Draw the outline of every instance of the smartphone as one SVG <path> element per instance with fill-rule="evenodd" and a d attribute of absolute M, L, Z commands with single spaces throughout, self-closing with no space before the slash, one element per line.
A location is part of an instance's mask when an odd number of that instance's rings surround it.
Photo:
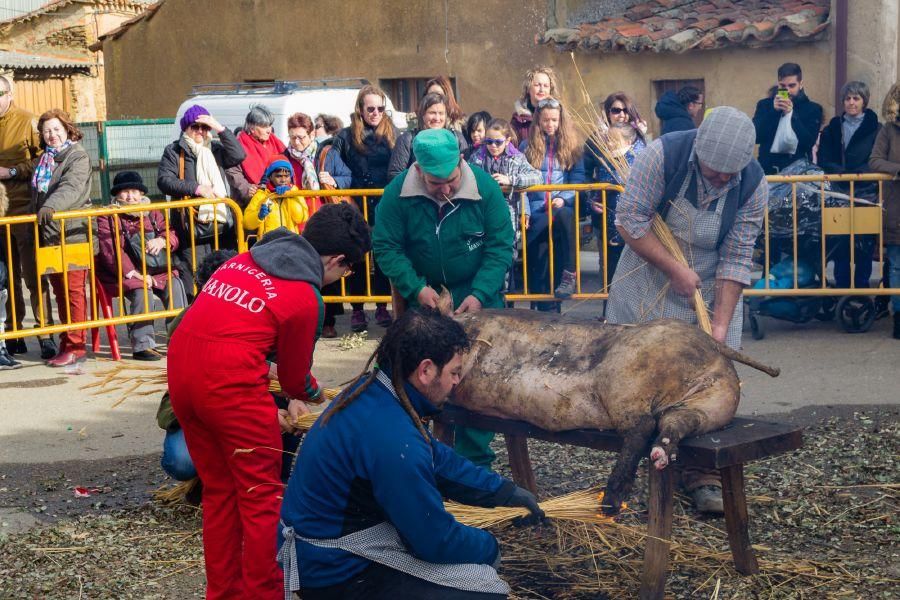
<path fill-rule="evenodd" d="M 779 89 L 777 92 L 777 96 L 782 99 L 784 100 L 788 100 L 789 98 L 789 93 L 787 89 Z"/>

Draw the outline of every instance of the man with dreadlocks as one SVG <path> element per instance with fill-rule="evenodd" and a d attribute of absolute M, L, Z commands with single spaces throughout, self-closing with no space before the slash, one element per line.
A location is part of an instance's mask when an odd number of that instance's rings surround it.
<path fill-rule="evenodd" d="M 529 523 L 544 518 L 533 494 L 484 468 L 478 467 L 435 439 L 425 429 L 421 420 L 439 411 L 459 381 L 463 353 L 470 345 L 461 325 L 427 307 L 407 310 L 388 330 L 366 367 L 375 362 L 374 371 L 362 373 L 338 398 L 307 434 L 282 504 L 282 547 L 279 554 L 284 569 L 285 599 L 299 589 L 304 600 L 426 598 L 431 600 L 507 598 L 509 589 L 493 569 L 499 562 L 498 542 L 489 532 L 459 524 L 443 507 L 443 497 L 474 506 L 523 506 L 530 510 Z"/>
<path fill-rule="evenodd" d="M 183 430 L 188 449 L 203 485 L 203 538 L 208 600 L 222 598 L 274 599 L 282 595 L 281 575 L 275 557 L 280 496 L 281 444 L 280 429 L 291 428 L 268 394 L 269 355 L 277 351 L 279 383 L 290 400 L 288 412 L 293 422 L 300 413 L 309 412 L 304 402 L 317 400 L 320 390 L 310 371 L 315 343 L 323 324 L 324 308 L 319 289 L 347 275 L 352 265 L 361 261 L 370 247 L 369 228 L 358 209 L 346 204 L 324 206 L 308 221 L 302 236 L 281 227 L 265 235 L 252 249 L 225 262 L 206 283 L 171 338 L 168 355 L 168 385 L 172 407 Z M 234 453 L 240 449 L 257 449 L 249 454 Z"/>

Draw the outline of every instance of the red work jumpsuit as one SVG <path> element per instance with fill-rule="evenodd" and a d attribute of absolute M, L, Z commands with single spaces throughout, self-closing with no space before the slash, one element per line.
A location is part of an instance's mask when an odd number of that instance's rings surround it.
<path fill-rule="evenodd" d="M 267 391 L 267 355 L 277 350 L 279 382 L 287 396 L 304 400 L 318 396 L 318 386 L 310 372 L 314 345 L 321 326 L 323 306 L 317 287 L 307 281 L 276 278 L 262 269 L 247 252 L 226 262 L 206 283 L 173 335 L 168 351 L 168 382 L 172 406 L 185 434 L 188 449 L 203 485 L 203 539 L 207 581 L 207 598 L 275 599 L 283 597 L 282 573 L 276 559 L 280 498 L 281 440 L 276 407 Z M 237 455 L 235 449 L 271 447 Z M 321 277 L 321 264 L 311 266 Z"/>

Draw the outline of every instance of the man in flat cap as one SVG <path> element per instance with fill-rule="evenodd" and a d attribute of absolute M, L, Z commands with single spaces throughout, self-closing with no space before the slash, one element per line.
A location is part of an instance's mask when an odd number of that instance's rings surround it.
<path fill-rule="evenodd" d="M 707 305 L 712 307 L 712 337 L 736 349 L 740 348 L 743 311 L 738 308 L 743 288 L 750 283 L 753 250 L 767 206 L 768 189 L 761 166 L 753 157 L 755 130 L 750 117 L 735 108 L 724 106 L 711 110 L 698 130 L 676 132 L 661 136 L 637 156 L 617 207 L 615 224 L 626 243 L 610 289 L 607 317 L 611 323 L 638 323 L 667 317 L 697 323 L 692 298 L 695 290 L 699 288 Z M 682 481 L 698 509 L 705 512 L 722 512 L 719 476 L 684 469 Z M 661 215 L 681 246 L 690 266 L 680 265 L 650 229 L 656 213 Z"/>
<path fill-rule="evenodd" d="M 498 184 L 483 170 L 471 167 L 461 159 L 457 139 L 448 129 L 434 129 L 418 132 L 412 144 L 417 161 L 410 168 L 396 176 L 387 187 L 377 209 L 373 238 L 373 252 L 379 266 L 408 304 L 436 307 L 442 286 L 449 290 L 457 313 L 504 306 L 501 290 L 512 261 L 513 231 L 506 202 Z M 489 467 L 495 456 L 488 445 L 494 434 L 459 427 L 456 437 L 456 450 L 477 465 Z"/>

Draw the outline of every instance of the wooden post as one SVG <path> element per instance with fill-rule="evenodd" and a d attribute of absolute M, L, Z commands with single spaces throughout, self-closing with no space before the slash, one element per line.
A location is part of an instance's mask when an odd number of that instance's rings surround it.
<path fill-rule="evenodd" d="M 510 467 L 515 483 L 537 495 L 537 489 L 536 482 L 530 461 L 527 444 L 527 437 L 519 435 L 505 434 L 505 438 L 509 459 Z"/>
<path fill-rule="evenodd" d="M 648 531 L 639 596 L 640 600 L 662 600 L 664 596 L 673 518 L 673 471 L 671 467 L 659 471 L 650 464 L 649 469 L 649 510 Z"/>
<path fill-rule="evenodd" d="M 743 575 L 755 574 L 759 572 L 757 561 L 750 542 L 748 525 L 749 520 L 744 487 L 743 464 L 737 464 L 720 469 L 722 481 L 722 490 L 726 524 L 729 542 L 736 570 Z"/>

